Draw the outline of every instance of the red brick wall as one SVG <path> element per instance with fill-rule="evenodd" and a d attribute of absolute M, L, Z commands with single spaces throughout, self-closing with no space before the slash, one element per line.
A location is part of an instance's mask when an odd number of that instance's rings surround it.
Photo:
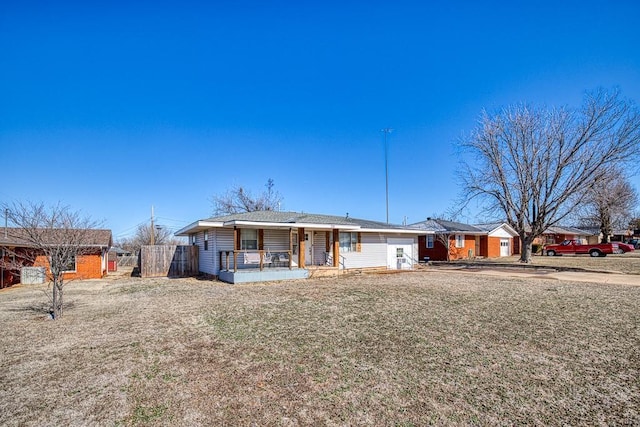
<path fill-rule="evenodd" d="M 98 253 L 96 254 L 91 254 L 79 256 L 76 259 L 76 271 L 74 272 L 64 273 L 64 280 L 83 279 L 102 278 L 105 273 L 102 269 L 101 255 Z M 46 267 L 48 272 L 49 264 L 47 258 L 42 255 L 36 257 L 36 259 L 33 266 L 39 266 Z"/>
<path fill-rule="evenodd" d="M 464 246 L 461 248 L 455 248 L 455 236 L 451 236 L 450 246 L 451 260 L 462 259 L 468 259 L 471 250 L 471 254 L 475 254 L 475 236 L 471 235 L 464 235 Z"/>
<path fill-rule="evenodd" d="M 500 241 L 501 239 L 497 237 L 488 237 L 487 251 L 487 255 L 486 256 L 491 258 L 494 257 L 500 257 Z"/>
<path fill-rule="evenodd" d="M 434 237 L 434 248 L 426 248 L 426 236 L 418 236 L 419 258 L 422 262 L 427 255 L 432 261 L 441 261 L 447 259 L 446 254 L 446 250 L 445 246 Z"/>
<path fill-rule="evenodd" d="M 434 248 L 426 248 L 426 236 L 419 236 L 418 240 L 420 260 L 423 260 L 425 256 L 429 256 L 430 260 L 439 261 L 445 261 L 447 258 L 446 246 L 436 238 L 434 238 Z M 475 236 L 471 235 L 464 235 L 464 247 L 460 248 L 455 248 L 455 235 L 450 236 L 450 237 L 450 246 L 449 250 L 450 254 L 450 260 L 467 259 L 470 249 L 474 255 L 475 253 Z"/>

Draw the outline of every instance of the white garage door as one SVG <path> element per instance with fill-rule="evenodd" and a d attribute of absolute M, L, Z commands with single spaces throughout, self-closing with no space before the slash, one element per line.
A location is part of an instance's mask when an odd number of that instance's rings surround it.
<path fill-rule="evenodd" d="M 414 243 L 413 239 L 387 238 L 388 264 L 388 269 L 412 269 L 414 256 L 413 251 Z"/>

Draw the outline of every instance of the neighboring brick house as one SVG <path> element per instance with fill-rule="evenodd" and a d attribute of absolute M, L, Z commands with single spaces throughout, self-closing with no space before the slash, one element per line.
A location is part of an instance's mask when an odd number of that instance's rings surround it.
<path fill-rule="evenodd" d="M 427 257 L 431 260 L 447 260 L 447 247 L 446 242 L 448 241 L 449 260 L 468 259 L 478 257 L 494 257 L 509 256 L 516 253 L 516 246 L 513 241 L 517 234 L 507 223 L 500 223 L 473 225 L 439 219 L 428 218 L 424 221 L 411 225 L 426 232 L 418 238 L 419 256 L 421 261 Z"/>
<path fill-rule="evenodd" d="M 462 223 L 437 219 L 428 218 L 424 221 L 410 225 L 425 231 L 426 233 L 418 237 L 419 259 L 423 260 L 427 257 L 431 260 L 453 260 L 469 258 L 473 258 L 477 253 L 476 242 L 480 236 L 487 234 L 484 231 L 471 225 Z M 450 254 L 447 258 L 447 250 Z"/>
<path fill-rule="evenodd" d="M 480 246 L 477 255 L 491 258 L 498 257 L 508 256 L 520 253 L 519 240 L 517 232 L 508 224 L 503 222 L 498 223 L 476 224 L 474 226 L 486 232 L 487 236 L 480 236 Z"/>
<path fill-rule="evenodd" d="M 5 286 L 19 282 L 21 266 L 45 267 L 48 273 L 49 264 L 45 255 L 36 253 L 25 237 L 23 230 L 12 228 L 5 229 L 0 230 L 0 282 Z M 110 230 L 97 229 L 88 231 L 88 241 L 82 254 L 77 256 L 64 274 L 64 280 L 100 278 L 107 274 L 107 255 L 112 243 L 112 234 Z"/>
<path fill-rule="evenodd" d="M 557 244 L 561 243 L 565 240 L 579 240 L 586 244 L 598 243 L 600 236 L 599 230 L 593 230 L 581 229 L 573 227 L 563 226 L 553 226 L 546 229 L 542 234 L 542 235 L 534 239 L 533 243 L 541 245 L 548 244 Z"/>

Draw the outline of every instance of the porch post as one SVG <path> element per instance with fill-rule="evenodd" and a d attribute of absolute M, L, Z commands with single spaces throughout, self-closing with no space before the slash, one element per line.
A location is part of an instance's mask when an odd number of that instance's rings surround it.
<path fill-rule="evenodd" d="M 298 239 L 299 243 L 298 248 L 298 267 L 301 268 L 305 268 L 305 241 L 304 228 L 298 228 Z"/>
<path fill-rule="evenodd" d="M 292 237 L 293 231 L 291 227 L 289 230 L 289 245 L 288 262 L 288 266 L 291 271 L 292 268 L 293 246 Z"/>
<path fill-rule="evenodd" d="M 239 234 L 238 230 L 236 226 L 234 226 L 234 236 L 233 234 L 234 240 L 234 252 L 233 250 L 234 273 L 237 272 L 237 255 L 239 247 L 238 242 Z"/>
<path fill-rule="evenodd" d="M 333 267 L 339 267 L 339 260 L 340 252 L 339 247 L 340 249 L 339 240 L 339 229 L 334 229 L 333 232 Z"/>

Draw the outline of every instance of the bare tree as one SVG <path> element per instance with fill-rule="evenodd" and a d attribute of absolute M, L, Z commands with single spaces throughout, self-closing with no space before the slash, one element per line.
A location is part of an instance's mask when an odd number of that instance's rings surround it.
<path fill-rule="evenodd" d="M 461 138 L 460 147 L 466 155 L 459 170 L 465 203 L 477 197 L 483 200 L 486 212 L 503 217 L 518 232 L 521 243 L 521 262 L 530 262 L 532 240 L 549 227 L 558 224 L 578 206 L 583 195 L 601 180 L 615 172 L 615 168 L 639 155 L 640 139 L 640 116 L 633 105 L 620 97 L 618 92 L 600 90 L 586 96 L 582 109 L 538 109 L 522 106 L 508 108 L 495 115 L 484 113 L 476 129 L 469 136 Z"/>
<path fill-rule="evenodd" d="M 630 222 L 629 225 L 630 228 L 635 231 L 636 230 L 640 230 L 640 212 L 638 212 L 636 211 L 633 215 L 633 217 Z"/>
<path fill-rule="evenodd" d="M 626 177 L 620 174 L 616 174 L 604 178 L 594 184 L 592 188 L 587 191 L 581 208 L 582 214 L 582 222 L 599 227 L 602 237 L 602 243 L 609 243 L 609 238 L 613 233 L 614 228 L 627 228 L 638 200 L 638 194 Z"/>
<path fill-rule="evenodd" d="M 48 207 L 41 203 L 23 203 L 18 202 L 4 206 L 8 221 L 12 228 L 6 230 L 9 239 L 14 243 L 4 249 L 9 253 L 14 264 L 32 265 L 40 255 L 46 258 L 52 282 L 52 290 L 50 295 L 52 317 L 56 319 L 63 315 L 64 272 L 68 270 L 70 265 L 74 265 L 77 257 L 95 250 L 95 233 L 99 224 L 88 217 L 78 212 L 71 211 L 69 207 L 60 205 Z"/>
<path fill-rule="evenodd" d="M 266 190 L 258 196 L 254 197 L 251 192 L 240 186 L 233 187 L 232 189 L 221 195 L 213 196 L 212 200 L 213 206 L 213 214 L 214 216 L 257 211 L 274 211 L 280 209 L 280 205 L 283 199 L 279 192 L 274 190 L 274 181 L 270 177 L 265 185 Z"/>
<path fill-rule="evenodd" d="M 142 224 L 137 227 L 134 237 L 121 239 L 117 244 L 120 247 L 132 253 L 137 254 L 139 253 L 141 246 L 154 244 L 157 245 L 179 245 L 183 243 L 182 240 L 175 238 L 170 230 L 164 227 L 157 226 L 151 227 L 151 224 Z M 153 240 L 152 237 L 152 231 L 153 233 Z"/>
<path fill-rule="evenodd" d="M 436 242 L 440 244 L 445 248 L 446 252 L 446 260 L 448 263 L 451 259 L 451 254 L 452 250 L 451 239 L 452 234 L 448 232 L 439 232 L 435 234 L 436 238 Z"/>

